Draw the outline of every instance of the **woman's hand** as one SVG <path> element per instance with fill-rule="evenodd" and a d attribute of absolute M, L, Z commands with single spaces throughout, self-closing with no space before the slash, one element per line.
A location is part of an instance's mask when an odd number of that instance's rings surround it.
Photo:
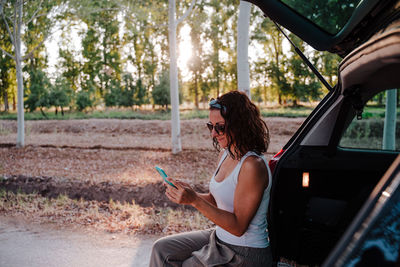
<path fill-rule="evenodd" d="M 167 179 L 174 184 L 177 188 L 175 188 L 165 183 L 166 189 L 166 196 L 173 202 L 179 204 L 185 204 L 190 205 L 194 203 L 194 202 L 197 198 L 197 193 L 193 190 L 189 184 L 170 178 Z"/>

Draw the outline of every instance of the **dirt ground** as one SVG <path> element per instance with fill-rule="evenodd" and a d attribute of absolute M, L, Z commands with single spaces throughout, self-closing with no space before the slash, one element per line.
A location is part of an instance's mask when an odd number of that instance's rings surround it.
<path fill-rule="evenodd" d="M 27 121 L 25 125 L 26 131 L 25 148 L 15 148 L 17 126 L 15 121 L 0 121 L 0 189 L 4 188 L 11 192 L 35 193 L 52 200 L 63 194 L 72 199 L 109 203 L 110 200 L 121 203 L 134 203 L 143 208 L 178 208 L 174 204 L 168 201 L 163 192 L 163 186 L 154 166 L 160 166 L 171 176 L 185 181 L 193 185 L 199 191 L 207 191 L 209 179 L 216 165 L 217 153 L 212 146 L 208 131 L 205 126 L 206 119 L 181 120 L 181 130 L 183 151 L 177 155 L 171 154 L 170 121 L 119 120 L 107 119 L 92 119 L 88 120 L 42 121 Z M 270 131 L 271 143 L 266 155 L 267 159 L 279 151 L 303 122 L 305 118 L 275 118 L 265 118 Z M 0 207 L 0 215 L 13 215 L 13 211 Z"/>

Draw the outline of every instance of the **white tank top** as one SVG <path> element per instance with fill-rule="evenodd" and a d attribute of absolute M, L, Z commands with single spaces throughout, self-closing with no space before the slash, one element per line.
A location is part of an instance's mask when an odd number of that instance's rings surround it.
<path fill-rule="evenodd" d="M 229 176 L 226 177 L 223 181 L 219 182 L 215 181 L 216 170 L 210 182 L 209 189 L 215 200 L 218 207 L 219 208 L 227 211 L 233 213 L 234 209 L 234 195 L 238 180 L 239 171 L 245 159 L 249 156 L 254 156 L 261 157 L 264 161 L 268 171 L 268 177 L 269 181 L 267 187 L 264 191 L 263 196 L 258 209 L 255 215 L 251 221 L 245 233 L 239 237 L 232 234 L 218 226 L 216 228 L 216 234 L 219 239 L 227 243 L 239 246 L 262 248 L 269 246 L 269 243 L 267 227 L 267 212 L 270 196 L 271 180 L 270 182 L 271 173 L 266 160 L 264 157 L 259 155 L 254 152 L 250 151 L 243 156 L 240 161 Z M 228 154 L 226 149 L 218 165 L 217 169 L 218 171 L 222 163 Z"/>

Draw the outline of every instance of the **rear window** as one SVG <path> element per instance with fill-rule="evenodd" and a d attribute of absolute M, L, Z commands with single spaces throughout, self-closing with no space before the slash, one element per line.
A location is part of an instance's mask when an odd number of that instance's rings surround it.
<path fill-rule="evenodd" d="M 355 117 L 345 132 L 341 139 L 340 143 L 340 147 L 379 150 L 400 151 L 400 101 L 400 91 L 395 89 L 379 93 L 369 100 L 364 108 L 361 121 Z"/>
<path fill-rule="evenodd" d="M 352 14 L 358 5 L 362 0 L 346 0 L 342 1 L 334 0 L 309 0 L 305 1 L 293 0 L 282 0 L 282 2 L 309 20 L 330 34 L 335 35 L 343 28 L 346 23 L 350 18 Z"/>

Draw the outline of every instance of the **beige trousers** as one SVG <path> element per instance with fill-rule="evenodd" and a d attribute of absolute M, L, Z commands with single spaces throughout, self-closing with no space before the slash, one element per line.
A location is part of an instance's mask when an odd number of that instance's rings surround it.
<path fill-rule="evenodd" d="M 272 258 L 270 248 L 257 248 L 237 246 L 225 243 L 217 238 L 213 229 L 189 232 L 173 235 L 161 238 L 153 244 L 150 263 L 149 267 L 175 267 L 179 266 L 188 267 L 215 266 L 228 266 L 233 267 L 239 266 L 258 267 L 265 266 L 267 267 L 272 266 Z"/>

